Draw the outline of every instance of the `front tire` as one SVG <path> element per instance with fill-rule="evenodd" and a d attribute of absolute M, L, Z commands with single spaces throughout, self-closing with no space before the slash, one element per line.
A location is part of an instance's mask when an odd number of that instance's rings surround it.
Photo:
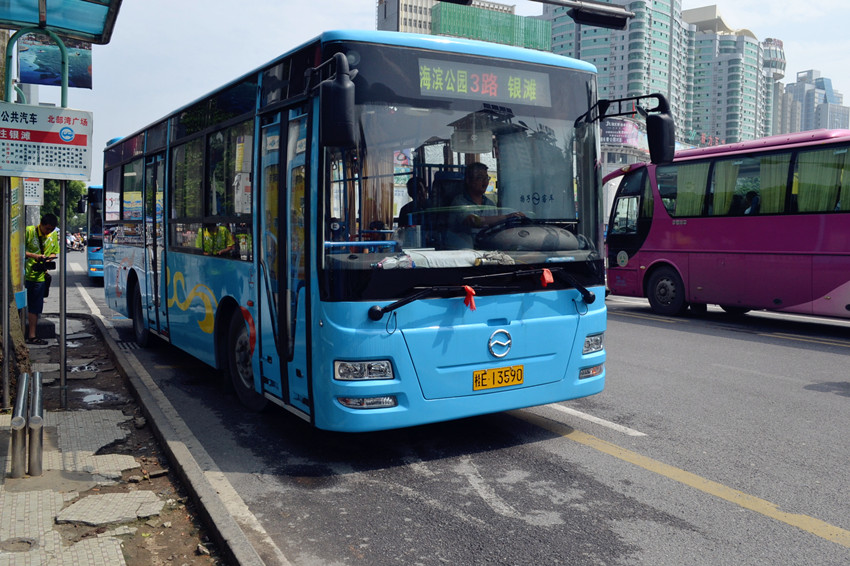
<path fill-rule="evenodd" d="M 236 312 L 231 319 L 228 331 L 227 350 L 227 370 L 234 389 L 242 404 L 251 411 L 260 412 L 268 406 L 268 400 L 254 390 L 254 378 L 251 354 L 250 338 L 246 324 L 240 312 Z"/>
<path fill-rule="evenodd" d="M 683 314 L 688 306 L 685 297 L 684 283 L 676 271 L 669 267 L 663 267 L 653 272 L 648 283 L 647 294 L 652 310 L 660 315 L 674 316 Z"/>
<path fill-rule="evenodd" d="M 134 290 L 132 302 L 132 314 L 134 338 L 137 344 L 142 347 L 146 347 L 150 342 L 150 333 L 146 325 L 145 316 L 145 312 L 142 305 L 142 300 L 140 288 L 137 284 Z"/>

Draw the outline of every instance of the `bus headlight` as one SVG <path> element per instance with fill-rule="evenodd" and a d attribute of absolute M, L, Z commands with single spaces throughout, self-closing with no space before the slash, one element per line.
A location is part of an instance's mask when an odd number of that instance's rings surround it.
<path fill-rule="evenodd" d="M 600 351 L 602 351 L 604 347 L 604 332 L 599 334 L 591 335 L 585 337 L 585 339 L 582 354 L 588 354 Z"/>
<path fill-rule="evenodd" d="M 373 360 L 369 361 L 334 361 L 334 379 L 344 381 L 379 380 L 389 380 L 393 379 L 392 363 L 388 360 Z"/>

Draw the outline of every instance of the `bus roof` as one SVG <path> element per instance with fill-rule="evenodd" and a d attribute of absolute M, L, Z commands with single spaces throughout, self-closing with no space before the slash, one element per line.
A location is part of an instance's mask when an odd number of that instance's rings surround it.
<path fill-rule="evenodd" d="M 827 142 L 846 138 L 850 138 L 850 130 L 842 129 L 821 129 L 795 133 L 778 135 L 729 144 L 707 147 L 683 150 L 676 152 L 675 160 L 700 157 L 716 156 L 722 154 L 745 153 L 761 150 L 775 149 L 805 145 L 821 142 Z"/>
<path fill-rule="evenodd" d="M 533 63 L 564 67 L 596 73 L 596 67 L 589 63 L 548 52 L 469 39 L 442 36 L 382 31 L 343 30 L 325 31 L 318 39 L 323 43 L 338 41 L 354 41 L 392 45 L 491 57 L 520 60 Z"/>
<path fill-rule="evenodd" d="M 331 30 L 292 48 L 269 62 L 238 77 L 158 119 L 154 122 L 129 135 L 111 139 L 106 143 L 107 148 L 143 132 L 164 119 L 186 110 L 199 102 L 272 66 L 294 53 L 316 42 L 323 44 L 341 41 L 363 42 L 430 50 L 506 59 L 573 69 L 596 74 L 597 69 L 593 64 L 548 52 L 469 39 L 388 31 L 340 30 Z"/>

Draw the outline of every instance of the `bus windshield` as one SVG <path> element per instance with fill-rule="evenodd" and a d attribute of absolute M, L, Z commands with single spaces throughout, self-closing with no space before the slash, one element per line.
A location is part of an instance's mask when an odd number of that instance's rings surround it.
<path fill-rule="evenodd" d="M 349 61 L 369 61 L 355 66 L 359 139 L 357 147 L 327 152 L 324 223 L 324 267 L 337 271 L 381 271 L 394 268 L 442 270 L 446 280 L 432 273 L 433 283 L 457 282 L 457 274 L 447 273 L 450 268 L 499 267 L 596 260 L 598 245 L 598 181 L 591 157 L 595 154 L 596 139 L 590 126 L 575 127 L 576 118 L 587 111 L 595 86 L 591 73 L 481 58 L 423 55 L 415 50 L 374 50 L 362 44 L 347 48 Z"/>

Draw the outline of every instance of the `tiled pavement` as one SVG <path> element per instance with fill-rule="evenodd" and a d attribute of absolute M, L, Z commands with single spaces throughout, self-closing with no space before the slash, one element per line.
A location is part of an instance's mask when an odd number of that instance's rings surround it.
<path fill-rule="evenodd" d="M 80 492 L 121 479 L 122 471 L 135 468 L 139 465 L 132 456 L 113 454 L 95 455 L 99 449 L 125 437 L 127 433 L 120 425 L 131 418 L 115 410 L 45 412 L 45 433 L 42 476 L 11 479 L 11 415 L 0 415 L 0 469 L 4 472 L 0 479 L 0 566 L 25 566 L 48 565 L 113 566 L 126 564 L 122 555 L 120 535 L 133 532 L 125 525 L 160 513 L 164 503 L 154 492 L 142 489 L 130 493 L 96 495 L 80 498 Z M 76 522 L 88 525 L 110 525 L 116 527 L 97 537 L 87 538 L 67 547 L 56 527 L 63 522 Z"/>

